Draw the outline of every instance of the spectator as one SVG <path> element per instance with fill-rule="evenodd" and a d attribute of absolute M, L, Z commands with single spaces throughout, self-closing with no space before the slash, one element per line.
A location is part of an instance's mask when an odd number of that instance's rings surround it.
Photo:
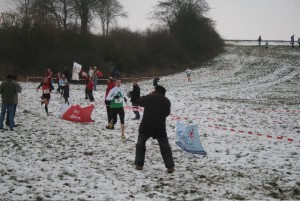
<path fill-rule="evenodd" d="M 16 75 L 12 75 L 12 79 L 13 81 L 16 85 L 17 89 L 17 93 L 15 94 L 14 105 L 14 118 L 16 114 L 16 111 L 18 103 L 18 93 L 21 93 L 22 89 L 22 88 L 18 82 L 17 81 L 17 77 Z M 6 125 L 9 126 L 9 112 L 7 112 Z M 14 120 L 14 127 L 17 127 L 17 125 Z"/>
<path fill-rule="evenodd" d="M 169 100 L 165 97 L 166 89 L 161 86 L 155 87 L 155 91 L 146 96 L 140 98 L 137 102 L 138 106 L 144 107 L 144 113 L 139 129 L 138 142 L 137 140 L 136 149 L 135 164 L 137 170 L 142 170 L 144 165 L 145 156 L 146 150 L 146 141 L 151 137 L 157 140 L 159 144 L 164 163 L 168 173 L 173 173 L 175 165 L 173 160 L 171 148 L 168 141 L 166 129 L 166 118 L 170 113 L 171 104 Z"/>
<path fill-rule="evenodd" d="M 10 75 L 8 75 L 6 80 L 1 83 L 0 88 L 0 92 L 2 99 L 1 111 L 0 122 L 0 129 L 3 129 L 3 125 L 5 118 L 6 110 L 9 114 L 9 126 L 10 130 L 13 130 L 14 126 L 14 111 L 15 97 L 17 93 L 17 87 L 15 83 L 14 81 L 13 83 L 12 76 Z"/>
<path fill-rule="evenodd" d="M 132 120 L 138 120 L 140 119 L 140 115 L 138 109 L 139 109 L 137 103 L 137 101 L 140 97 L 140 87 L 138 85 L 136 80 L 134 81 L 133 82 L 133 89 L 134 90 L 130 91 L 130 95 L 133 108 L 133 111 L 135 115 L 135 118 Z"/>

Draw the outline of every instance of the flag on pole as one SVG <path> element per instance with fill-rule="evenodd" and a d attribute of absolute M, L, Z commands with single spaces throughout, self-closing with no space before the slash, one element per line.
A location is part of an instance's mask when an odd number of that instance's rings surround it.
<path fill-rule="evenodd" d="M 74 62 L 73 66 L 72 79 L 73 80 L 79 80 L 79 74 L 81 71 L 82 65 L 78 64 L 79 63 Z"/>

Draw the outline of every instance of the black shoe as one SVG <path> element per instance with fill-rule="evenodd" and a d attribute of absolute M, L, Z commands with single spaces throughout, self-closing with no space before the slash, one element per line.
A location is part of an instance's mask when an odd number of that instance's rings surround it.
<path fill-rule="evenodd" d="M 16 125 L 15 123 L 14 127 L 18 127 L 17 123 Z"/>
<path fill-rule="evenodd" d="M 14 131 L 13 127 L 12 129 L 11 127 L 10 131 Z"/>
<path fill-rule="evenodd" d="M 138 166 L 138 165 L 134 168 L 137 170 L 143 170 L 143 166 Z"/>
<path fill-rule="evenodd" d="M 176 170 L 174 168 L 167 168 L 167 173 L 172 173 Z"/>
<path fill-rule="evenodd" d="M 140 117 L 136 117 L 131 120 L 140 120 Z"/>

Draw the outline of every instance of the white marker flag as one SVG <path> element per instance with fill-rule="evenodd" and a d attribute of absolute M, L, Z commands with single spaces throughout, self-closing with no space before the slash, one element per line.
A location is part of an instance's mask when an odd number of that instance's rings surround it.
<path fill-rule="evenodd" d="M 199 133 L 198 132 L 198 125 L 186 125 L 180 122 L 177 122 L 176 136 L 177 136 L 176 144 L 184 150 L 191 153 L 203 155 L 207 155 L 207 153 L 205 152 L 201 142 Z"/>
<path fill-rule="evenodd" d="M 74 62 L 73 66 L 72 79 L 73 80 L 79 80 L 79 74 L 81 71 L 82 65 L 78 64 L 79 63 Z"/>

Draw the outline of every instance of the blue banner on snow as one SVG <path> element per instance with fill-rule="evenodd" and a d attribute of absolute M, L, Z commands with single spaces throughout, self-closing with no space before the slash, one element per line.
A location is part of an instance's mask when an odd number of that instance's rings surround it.
<path fill-rule="evenodd" d="M 205 152 L 201 143 L 200 136 L 198 132 L 198 125 L 186 125 L 180 122 L 177 122 L 176 136 L 177 136 L 176 144 L 184 150 L 186 151 L 194 154 L 207 155 L 207 153 Z"/>

